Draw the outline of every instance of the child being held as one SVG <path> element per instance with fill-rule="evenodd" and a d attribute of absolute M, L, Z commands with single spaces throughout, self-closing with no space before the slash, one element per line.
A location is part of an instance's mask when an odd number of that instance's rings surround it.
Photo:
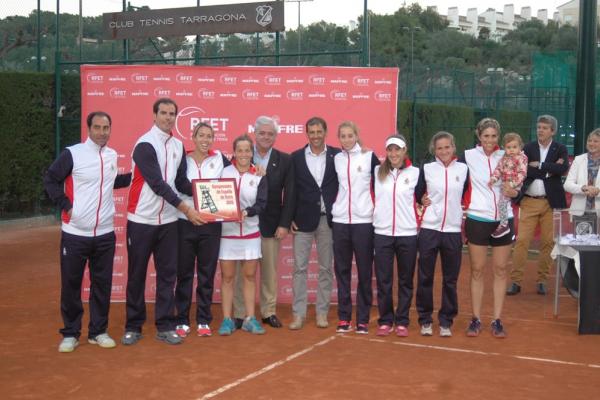
<path fill-rule="evenodd" d="M 503 142 L 505 153 L 503 157 L 497 165 L 487 186 L 491 187 L 498 182 L 509 184 L 511 188 L 518 190 L 520 189 L 527 173 L 528 157 L 522 152 L 523 142 L 518 133 L 508 133 L 503 137 Z M 500 221 L 498 226 L 491 236 L 494 238 L 499 238 L 509 233 L 510 229 L 508 223 L 507 210 L 510 205 L 510 198 L 501 194 L 498 200 L 498 206 Z"/>

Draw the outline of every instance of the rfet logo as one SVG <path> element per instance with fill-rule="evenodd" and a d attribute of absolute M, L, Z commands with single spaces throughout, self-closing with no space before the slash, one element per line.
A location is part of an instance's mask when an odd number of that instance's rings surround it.
<path fill-rule="evenodd" d="M 376 91 L 374 97 L 376 101 L 384 102 L 388 102 L 392 101 L 392 93 L 388 92 L 380 91 Z"/>
<path fill-rule="evenodd" d="M 229 124 L 229 117 L 224 117 L 206 116 L 206 112 L 201 108 L 194 106 L 189 106 L 181 110 L 176 118 L 175 129 L 180 137 L 187 140 L 190 139 L 194 128 L 198 123 L 203 122 L 211 126 L 215 133 L 215 139 L 216 141 L 217 134 L 221 132 L 226 132 Z"/>
<path fill-rule="evenodd" d="M 171 90 L 169 89 L 165 89 L 161 87 L 158 87 L 154 89 L 154 93 L 155 97 L 169 97 L 171 94 Z"/>
<path fill-rule="evenodd" d="M 368 86 L 369 84 L 370 78 L 368 78 L 360 76 L 354 76 L 352 81 L 355 86 L 362 86 L 360 87 Z"/>
<path fill-rule="evenodd" d="M 339 101 L 344 101 L 348 99 L 348 94 L 345 92 L 337 90 L 332 90 L 330 93 L 330 97 L 332 100 Z"/>
<path fill-rule="evenodd" d="M 325 85 L 326 81 L 326 79 L 324 76 L 316 75 L 312 75 L 310 76 L 309 77 L 309 83 L 312 85 Z"/>
<path fill-rule="evenodd" d="M 214 90 L 210 90 L 206 88 L 202 88 L 198 90 L 197 95 L 200 99 L 209 100 L 215 99 L 216 93 Z"/>
<path fill-rule="evenodd" d="M 258 91 L 249 89 L 245 89 L 242 93 L 242 98 L 245 100 L 250 100 L 254 101 L 255 100 L 259 100 L 260 93 Z"/>
<path fill-rule="evenodd" d="M 93 83 L 103 83 L 104 79 L 104 77 L 105 76 L 94 73 L 91 73 L 87 75 L 87 81 Z"/>
<path fill-rule="evenodd" d="M 133 73 L 130 77 L 131 82 L 134 83 L 148 83 L 149 79 L 149 76 L 138 73 Z"/>
<path fill-rule="evenodd" d="M 199 122 L 202 117 L 206 114 L 204 110 L 198 107 L 194 106 L 190 106 L 184 108 L 178 113 L 175 124 L 175 128 L 180 137 L 187 140 L 191 138 L 194 126 Z"/>
<path fill-rule="evenodd" d="M 176 76 L 176 80 L 178 83 L 191 84 L 193 81 L 193 77 L 194 76 L 181 73 L 178 73 Z"/>
<path fill-rule="evenodd" d="M 272 75 L 266 75 L 264 79 L 264 83 L 268 85 L 281 85 L 282 81 L 282 78 L 278 76 Z"/>
<path fill-rule="evenodd" d="M 222 84 L 229 85 L 237 85 L 237 77 L 226 74 L 222 74 L 219 79 Z"/>
<path fill-rule="evenodd" d="M 118 99 L 122 99 L 126 98 L 127 91 L 125 89 L 117 88 L 114 87 L 110 89 L 109 94 L 111 98 Z"/>
<path fill-rule="evenodd" d="M 298 90 L 288 90 L 286 94 L 287 99 L 294 101 L 299 101 L 303 100 L 303 92 Z"/>

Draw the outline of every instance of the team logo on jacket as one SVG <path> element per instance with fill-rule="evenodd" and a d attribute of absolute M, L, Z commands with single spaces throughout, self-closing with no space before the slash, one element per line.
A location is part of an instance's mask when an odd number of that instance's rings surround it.
<path fill-rule="evenodd" d="M 362 167 L 359 165 L 357 168 L 357 170 L 359 173 L 362 172 Z"/>
<path fill-rule="evenodd" d="M 210 168 L 213 169 L 214 169 L 215 165 L 214 167 L 214 163 L 211 162 L 209 165 Z"/>
<path fill-rule="evenodd" d="M 404 182 L 406 183 L 404 184 L 409 184 L 409 180 L 407 177 Z"/>
<path fill-rule="evenodd" d="M 456 176 L 456 182 L 459 182 L 460 180 L 458 176 Z"/>
<path fill-rule="evenodd" d="M 249 184 L 252 188 L 255 184 L 255 181 L 253 180 L 252 179 L 249 183 Z"/>

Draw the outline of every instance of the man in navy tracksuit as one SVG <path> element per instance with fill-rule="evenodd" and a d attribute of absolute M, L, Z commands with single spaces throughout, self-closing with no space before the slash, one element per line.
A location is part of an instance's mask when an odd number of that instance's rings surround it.
<path fill-rule="evenodd" d="M 128 254 L 128 277 L 126 295 L 126 320 L 125 333 L 121 340 L 124 345 L 133 345 L 141 339 L 142 327 L 146 319 L 145 294 L 146 277 L 149 258 L 153 254 L 156 273 L 155 322 L 157 329 L 156 338 L 168 344 L 180 344 L 182 340 L 175 331 L 174 322 L 174 291 L 178 260 L 178 247 L 177 210 L 181 211 L 195 226 L 203 223 L 199 213 L 180 199 L 175 190 L 188 195 L 192 195 L 191 185 L 186 175 L 187 167 L 184 148 L 181 141 L 173 137 L 171 130 L 176 120 L 177 106 L 173 100 L 166 98 L 160 98 L 153 104 L 154 124 L 150 130 L 139 138 L 133 150 L 133 179 L 128 198 L 127 244 Z"/>
<path fill-rule="evenodd" d="M 83 312 L 81 297 L 81 287 L 85 267 L 88 262 L 91 282 L 89 304 L 90 316 L 88 342 L 104 348 L 112 348 L 116 346 L 115 342 L 107 333 L 109 307 L 112 284 L 113 261 L 115 248 L 113 188 L 120 188 L 128 186 L 131 180 L 131 174 L 117 175 L 117 152 L 106 146 L 110 137 L 111 127 L 111 117 L 103 112 L 92 112 L 87 116 L 88 138 L 85 142 L 66 148 L 49 168 L 44 178 L 44 186 L 50 197 L 62 210 L 62 228 L 60 252 L 61 268 L 61 310 L 64 326 L 60 331 L 64 338 L 59 346 L 59 352 L 72 352 L 79 344 Z"/>

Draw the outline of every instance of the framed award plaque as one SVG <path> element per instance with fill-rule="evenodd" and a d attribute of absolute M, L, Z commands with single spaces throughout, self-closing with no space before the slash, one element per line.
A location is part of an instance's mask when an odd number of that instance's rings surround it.
<path fill-rule="evenodd" d="M 200 213 L 202 218 L 208 222 L 235 222 L 240 221 L 241 217 L 241 211 L 240 211 L 236 180 L 232 178 L 225 178 L 223 179 L 196 179 L 192 180 L 192 184 L 195 209 Z"/>

